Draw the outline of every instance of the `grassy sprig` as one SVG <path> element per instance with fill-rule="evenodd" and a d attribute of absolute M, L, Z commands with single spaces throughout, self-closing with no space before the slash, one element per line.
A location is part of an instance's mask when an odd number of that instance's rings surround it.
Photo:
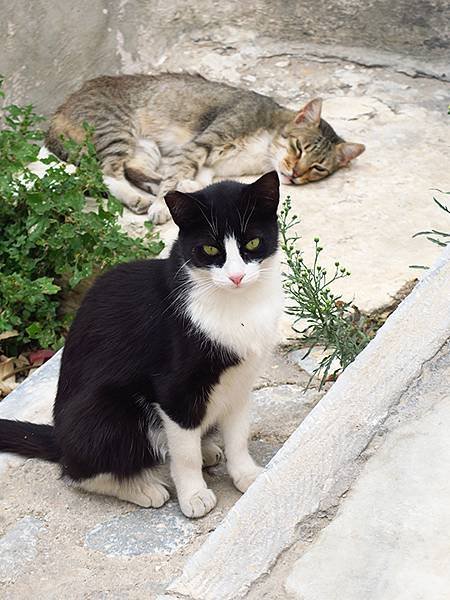
<path fill-rule="evenodd" d="M 350 276 L 350 272 L 336 260 L 331 273 L 319 263 L 323 249 L 318 238 L 314 238 L 314 258 L 311 266 L 307 265 L 299 245 L 300 236 L 293 231 L 300 221 L 296 214 L 292 214 L 291 199 L 287 197 L 282 207 L 279 219 L 281 238 L 281 247 L 284 254 L 286 269 L 283 274 L 283 283 L 285 292 L 290 302 L 286 309 L 286 313 L 294 317 L 293 330 L 300 335 L 300 346 L 308 348 L 305 358 L 317 345 L 324 349 L 324 356 L 314 374 L 320 374 L 320 388 L 328 378 L 334 378 L 353 361 L 360 351 L 365 347 L 372 337 L 368 330 L 364 315 L 353 308 L 350 302 L 346 302 L 330 288 L 336 281 Z M 337 361 L 339 366 L 334 367 Z"/>

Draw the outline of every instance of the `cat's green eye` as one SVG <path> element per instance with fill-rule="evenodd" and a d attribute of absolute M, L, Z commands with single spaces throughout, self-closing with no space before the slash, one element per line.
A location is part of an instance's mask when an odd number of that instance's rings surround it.
<path fill-rule="evenodd" d="M 254 238 L 245 244 L 245 249 L 249 251 L 253 251 L 257 249 L 259 247 L 260 243 L 260 238 Z"/>
<path fill-rule="evenodd" d="M 217 247 L 210 245 L 203 245 L 202 248 L 206 255 L 207 254 L 209 256 L 215 256 L 219 254 L 219 250 Z"/>

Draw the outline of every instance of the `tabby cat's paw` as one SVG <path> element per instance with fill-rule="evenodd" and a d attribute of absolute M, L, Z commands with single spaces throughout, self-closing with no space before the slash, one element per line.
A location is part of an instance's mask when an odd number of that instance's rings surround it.
<path fill-rule="evenodd" d="M 177 190 L 186 193 L 191 193 L 200 190 L 203 186 L 198 182 L 194 180 L 188 179 L 183 179 L 185 180 L 180 180 L 177 185 Z"/>
<path fill-rule="evenodd" d="M 153 203 L 148 210 L 148 214 L 149 220 L 155 224 L 162 224 L 170 220 L 171 216 L 169 211 L 165 204 L 158 202 Z"/>
<path fill-rule="evenodd" d="M 130 198 L 126 200 L 126 206 L 133 212 L 137 214 L 144 214 L 148 209 L 150 205 L 150 198 L 142 195 L 137 195 Z"/>
<path fill-rule="evenodd" d="M 223 460 L 224 456 L 223 450 L 216 444 L 211 441 L 207 441 L 202 443 L 202 447 L 203 467 L 212 467 L 217 465 Z"/>
<path fill-rule="evenodd" d="M 247 491 L 250 486 L 256 479 L 265 469 L 256 465 L 251 470 L 240 473 L 234 473 L 232 479 L 233 477 L 233 482 L 236 488 L 243 493 Z"/>
<path fill-rule="evenodd" d="M 215 506 L 217 502 L 216 498 L 212 490 L 205 488 L 200 490 L 188 498 L 179 498 L 180 507 L 184 515 L 190 518 L 198 518 L 202 517 L 211 511 Z"/>

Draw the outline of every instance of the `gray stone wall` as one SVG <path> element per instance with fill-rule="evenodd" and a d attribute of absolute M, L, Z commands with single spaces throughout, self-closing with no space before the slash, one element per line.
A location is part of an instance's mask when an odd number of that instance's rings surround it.
<path fill-rule="evenodd" d="M 0 72 L 6 76 L 7 100 L 34 103 L 40 112 L 48 114 L 61 102 L 65 95 L 87 78 L 104 73 L 159 70 L 165 67 L 198 70 L 198 65 L 183 60 L 184 48 L 208 46 L 218 55 L 238 55 L 244 46 L 247 54 L 251 52 L 300 56 L 313 53 L 330 58 L 347 58 L 356 62 L 385 65 L 390 60 L 397 69 L 411 70 L 443 78 L 449 78 L 448 59 L 450 47 L 450 3 L 446 0 L 317 0 L 304 1 L 284 0 L 254 0 L 247 2 L 224 0 L 198 0 L 194 3 L 174 0 L 84 0 L 51 2 L 47 0 L 0 0 L 0 37 L 2 44 L 0 55 Z"/>

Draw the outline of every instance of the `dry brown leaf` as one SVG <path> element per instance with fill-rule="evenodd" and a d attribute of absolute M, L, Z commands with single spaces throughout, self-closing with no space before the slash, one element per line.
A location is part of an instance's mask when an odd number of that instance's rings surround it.
<path fill-rule="evenodd" d="M 24 367 L 30 364 L 29 360 L 26 355 L 22 354 L 21 353 L 18 357 L 14 358 L 15 363 L 15 367 L 18 368 Z"/>
<path fill-rule="evenodd" d="M 0 397 L 2 396 L 6 396 L 15 389 L 18 385 L 17 383 L 8 383 L 4 381 L 0 381 Z"/>
<path fill-rule="evenodd" d="M 0 334 L 0 341 L 3 340 L 8 339 L 12 337 L 17 337 L 15 336 L 19 335 L 19 332 L 15 330 L 11 330 L 1 333 Z"/>
<path fill-rule="evenodd" d="M 12 377 L 14 370 L 14 359 L 12 358 L 8 358 L 2 356 L 0 362 L 0 381 L 4 381 L 9 378 L 13 378 Z M 3 360 L 3 358 L 6 358 L 6 360 Z"/>

